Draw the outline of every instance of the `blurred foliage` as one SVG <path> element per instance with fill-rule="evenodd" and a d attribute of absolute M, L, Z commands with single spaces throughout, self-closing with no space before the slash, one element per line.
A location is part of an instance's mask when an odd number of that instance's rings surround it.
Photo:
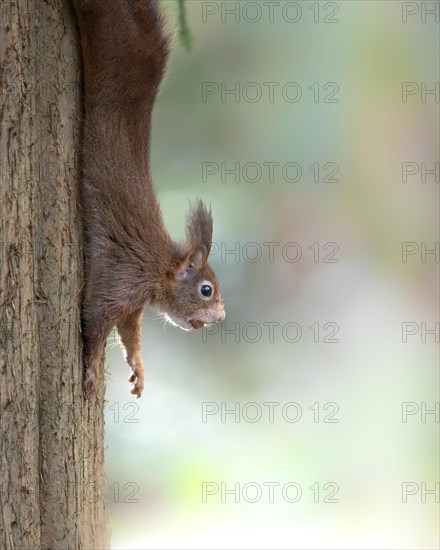
<path fill-rule="evenodd" d="M 438 28 L 428 19 L 425 25 L 415 16 L 402 23 L 402 3 L 353 1 L 332 3 L 300 2 L 302 17 L 294 24 L 281 17 L 284 2 L 274 7 L 273 23 L 264 11 L 259 21 L 247 22 L 255 13 L 254 2 L 186 2 L 188 22 L 194 36 L 191 56 L 176 46 L 153 118 L 152 171 L 167 226 L 174 238 L 183 238 L 188 200 L 198 195 L 213 206 L 215 248 L 211 260 L 220 282 L 227 309 L 225 328 L 231 332 L 239 322 L 238 335 L 196 331 L 189 333 L 165 326 L 147 311 L 143 331 L 143 352 L 148 384 L 140 402 L 131 399 L 123 355 L 115 346 L 108 351 L 109 370 L 107 424 L 109 485 L 133 482 L 138 486 L 137 503 L 112 500 L 113 548 L 434 548 L 438 543 L 438 515 L 433 497 L 423 503 L 415 497 L 402 504 L 402 481 L 425 481 L 430 488 L 438 478 L 438 425 L 415 416 L 402 423 L 402 402 L 438 402 L 438 353 L 433 336 L 424 345 L 417 336 L 402 342 L 402 321 L 438 322 L 438 264 L 415 255 L 402 262 L 402 242 L 438 242 L 438 184 L 415 177 L 402 184 L 402 162 L 438 163 L 438 105 L 431 98 L 423 103 L 418 94 L 402 102 L 402 82 L 432 83 L 438 79 Z M 201 483 L 271 482 L 297 482 L 303 489 L 302 499 L 294 505 L 283 500 L 236 503 L 231 496 L 222 504 L 219 494 L 202 503 Z M 219 413 L 202 422 L 203 402 L 228 405 L 273 402 L 281 403 L 273 423 L 264 414 L 260 422 L 222 420 Z M 338 482 L 338 504 L 314 503 L 310 488 L 314 483 Z M 339 423 L 314 422 L 312 405 L 337 403 Z M 302 419 L 292 424 L 281 416 L 282 404 L 297 402 L 302 408 Z M 300 84 L 303 96 L 295 104 L 283 99 L 282 87 L 291 81 Z M 297 344 L 283 338 L 282 327 L 294 321 L 303 329 Z M 299 243 L 302 259 L 289 263 L 282 254 L 284 244 Z M 172 28 L 179 32 L 179 12 L 174 1 L 163 2 Z M 243 86 L 257 82 L 263 93 L 259 101 L 244 100 Z M 323 343 L 325 323 L 337 323 L 339 343 Z M 295 183 L 283 176 L 283 166 L 296 162 L 303 172 Z M 337 263 L 325 263 L 326 243 L 338 243 Z M 247 163 L 255 163 L 263 172 L 256 182 L 242 170 Z M 338 84 L 337 103 L 323 102 L 330 82 Z M 337 23 L 325 23 L 326 6 L 338 6 Z M 222 82 L 229 90 L 239 83 L 238 102 L 231 94 L 221 101 Z M 332 170 L 326 163 L 337 163 L 337 183 L 323 182 Z M 257 243 L 263 252 L 259 261 L 249 261 L 253 250 L 248 243 Z M 137 423 L 123 422 L 133 400 Z M 222 22 L 222 11 L 239 4 L 239 16 L 227 15 Z M 203 83 L 210 83 L 218 92 L 203 98 Z M 203 163 L 209 163 L 219 171 L 203 178 Z M 271 262 L 265 243 L 279 243 Z M 222 174 L 222 162 L 229 171 L 239 164 L 239 175 Z M 252 322 L 261 328 L 261 337 L 253 342 Z M 318 344 L 310 327 L 317 322 L 321 330 Z M 270 102 L 267 82 L 278 83 Z M 266 163 L 276 163 L 272 182 Z M 277 323 L 271 342 L 267 323 Z M 115 421 L 116 402 L 122 414 Z"/>

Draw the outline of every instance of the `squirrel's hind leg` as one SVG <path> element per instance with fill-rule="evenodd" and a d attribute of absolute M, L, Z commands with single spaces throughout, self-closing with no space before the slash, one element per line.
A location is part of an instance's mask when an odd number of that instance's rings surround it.
<path fill-rule="evenodd" d="M 96 318 L 96 315 L 92 318 L 88 318 L 87 314 L 83 314 L 83 330 L 84 352 L 86 371 L 86 375 L 84 383 L 84 390 L 86 399 L 93 399 L 96 395 L 100 378 L 101 362 L 107 339 L 115 323 L 108 319 Z"/>

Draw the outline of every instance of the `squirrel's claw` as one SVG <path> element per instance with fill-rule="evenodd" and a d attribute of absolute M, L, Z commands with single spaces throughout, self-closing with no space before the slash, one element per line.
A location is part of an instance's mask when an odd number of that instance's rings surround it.
<path fill-rule="evenodd" d="M 138 399 L 141 397 L 144 387 L 144 367 L 141 358 L 127 358 L 128 362 L 132 368 L 132 372 L 128 379 L 129 382 L 133 384 L 133 386 L 131 390 L 131 394 L 136 395 Z"/>
<path fill-rule="evenodd" d="M 131 394 L 136 395 L 138 399 L 139 398 L 141 397 L 144 387 L 137 376 L 133 373 L 129 378 L 129 382 L 134 383 L 134 384 L 131 390 Z"/>
<path fill-rule="evenodd" d="M 87 376 L 84 385 L 85 398 L 88 400 L 92 400 L 96 397 L 97 391 L 97 380 L 96 371 L 91 368 L 87 370 Z"/>
<path fill-rule="evenodd" d="M 131 394 L 136 395 L 138 399 L 140 398 L 142 394 L 143 388 L 144 387 L 137 383 L 136 383 L 131 390 Z"/>

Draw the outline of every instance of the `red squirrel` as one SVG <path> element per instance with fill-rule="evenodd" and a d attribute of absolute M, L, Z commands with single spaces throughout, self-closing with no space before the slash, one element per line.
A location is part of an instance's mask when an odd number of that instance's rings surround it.
<path fill-rule="evenodd" d="M 133 386 L 130 392 L 140 398 L 144 387 L 144 368 L 141 356 L 141 319 L 145 307 L 151 307 L 164 314 L 171 323 L 186 330 L 222 321 L 225 317 L 224 305 L 215 274 L 207 263 L 212 241 L 212 215 L 202 201 L 198 200 L 188 215 L 185 244 L 176 243 L 170 237 L 164 225 L 159 204 L 151 180 L 149 157 L 152 109 L 165 68 L 169 49 L 157 0 L 73 0 L 81 40 L 84 80 L 84 120 L 82 144 L 81 202 L 85 235 L 85 283 L 82 313 L 82 324 L 86 370 L 85 398 L 93 398 L 96 394 L 100 373 L 100 364 L 109 332 L 116 326 L 131 372 L 129 379 Z"/>

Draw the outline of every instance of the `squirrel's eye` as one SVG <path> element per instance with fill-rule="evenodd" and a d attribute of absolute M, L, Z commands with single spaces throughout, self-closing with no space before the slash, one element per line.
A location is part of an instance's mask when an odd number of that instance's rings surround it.
<path fill-rule="evenodd" d="M 208 298 L 211 297 L 212 293 L 212 288 L 211 286 L 207 284 L 203 284 L 200 289 L 200 291 L 203 296 Z"/>

